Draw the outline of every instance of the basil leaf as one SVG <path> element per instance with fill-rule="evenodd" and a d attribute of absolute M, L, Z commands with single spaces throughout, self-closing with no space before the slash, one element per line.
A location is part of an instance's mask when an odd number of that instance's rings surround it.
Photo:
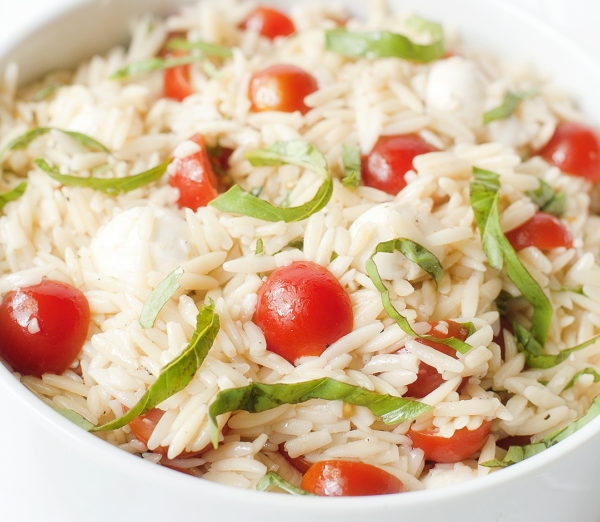
<path fill-rule="evenodd" d="M 600 374 L 594 369 L 590 367 L 586 367 L 575 374 L 569 383 L 564 387 L 562 391 L 568 390 L 573 387 L 580 376 L 585 375 L 592 375 L 594 383 L 600 382 Z"/>
<path fill-rule="evenodd" d="M 53 127 L 39 127 L 28 131 L 9 142 L 0 152 L 0 160 L 4 157 L 7 152 L 15 150 L 20 150 L 24 149 L 37 138 L 53 131 L 59 132 L 68 136 L 82 145 L 90 149 L 108 153 L 110 152 L 108 148 L 98 141 L 91 137 L 81 133 Z"/>
<path fill-rule="evenodd" d="M 261 491 L 267 491 L 272 487 L 276 487 L 293 495 L 307 495 L 314 496 L 314 494 L 303 489 L 295 486 L 284 479 L 278 474 L 272 471 L 268 471 L 259 481 L 256 486 L 256 490 Z"/>
<path fill-rule="evenodd" d="M 403 35 L 386 31 L 356 32 L 350 32 L 342 28 L 325 31 L 326 50 L 335 52 L 350 57 L 382 58 L 387 57 L 396 57 L 412 61 L 425 63 L 441 58 L 444 54 L 444 41 L 440 39 L 428 45 L 416 44 Z"/>
<path fill-rule="evenodd" d="M 136 405 L 123 416 L 103 425 L 92 428 L 91 432 L 115 430 L 124 426 L 137 417 L 147 412 L 168 398 L 185 388 L 192 379 L 206 357 L 214 341 L 219 330 L 219 317 L 214 311 L 213 303 L 200 307 L 197 317 L 196 329 L 189 344 L 183 352 L 164 367 L 157 379 L 149 388 Z"/>
<path fill-rule="evenodd" d="M 413 419 L 433 408 L 420 402 L 398 397 L 369 391 L 360 387 L 340 382 L 326 377 L 320 379 L 290 384 L 266 384 L 254 382 L 244 387 L 228 389 L 219 392 L 209 408 L 209 422 L 214 448 L 218 446 L 218 429 L 216 420 L 218 415 L 239 410 L 255 413 L 272 409 L 284 404 L 298 404 L 312 399 L 341 400 L 346 403 L 366 407 L 370 409 L 372 413 L 380 417 L 386 424 L 390 424 Z"/>
<path fill-rule="evenodd" d="M 470 186 L 470 195 L 471 203 L 482 238 L 483 249 L 492 267 L 501 272 L 505 263 L 507 275 L 533 307 L 533 313 L 531 331 L 532 336 L 542 347 L 545 342 L 552 318 L 553 313 L 550 301 L 539 285 L 522 264 L 513 248 L 503 233 L 500 225 L 499 204 L 500 188 L 499 175 L 493 172 L 473 167 L 474 178 Z M 529 343 L 524 345 L 525 350 L 535 353 L 534 348 Z"/>
<path fill-rule="evenodd" d="M 130 77 L 145 73 L 167 69 L 196 62 L 204 59 L 203 55 L 195 56 L 191 56 L 184 56 L 167 59 L 158 58 L 158 57 L 136 61 L 116 71 L 116 72 L 109 76 L 109 79 L 117 80 L 130 78 Z"/>
<path fill-rule="evenodd" d="M 527 365 L 531 368 L 546 369 L 553 367 L 563 362 L 573 353 L 589 346 L 599 341 L 600 339 L 600 335 L 598 335 L 582 343 L 571 348 L 560 351 L 558 354 L 553 355 L 549 355 L 541 353 L 533 353 L 525 351 Z M 520 346 L 521 343 L 516 330 L 515 331 Z M 518 325 L 521 329 L 525 329 L 520 325 Z M 521 346 L 518 347 L 522 352 Z"/>
<path fill-rule="evenodd" d="M 342 181 L 343 185 L 347 187 L 358 187 L 362 181 L 361 168 L 361 157 L 360 148 L 349 146 L 345 144 L 343 146 L 342 159 L 345 175 Z"/>
<path fill-rule="evenodd" d="M 395 250 L 401 251 L 407 258 L 419 265 L 435 279 L 437 285 L 443 275 L 443 269 L 435 256 L 425 248 L 410 240 L 400 238 L 377 244 L 375 250 L 366 263 L 366 270 L 373 283 L 381 295 L 383 306 L 386 312 L 398 325 L 405 332 L 411 336 L 443 344 L 451 347 L 461 353 L 465 353 L 472 349 L 470 345 L 456 338 L 441 339 L 427 335 L 420 335 L 415 332 L 406 318 L 399 313 L 392 305 L 388 290 L 380 276 L 373 258 L 379 252 L 391 253 Z"/>
<path fill-rule="evenodd" d="M 152 292 L 144 304 L 141 313 L 139 321 L 142 328 L 152 328 L 159 313 L 180 286 L 179 282 L 184 272 L 182 268 L 178 267 L 163 279 Z"/>
<path fill-rule="evenodd" d="M 229 48 L 203 41 L 197 41 L 191 42 L 182 38 L 173 38 L 167 42 L 166 47 L 169 50 L 181 50 L 185 51 L 196 50 L 200 50 L 204 56 L 212 56 L 224 58 L 230 58 L 234 55 Z"/>
<path fill-rule="evenodd" d="M 440 23 L 431 21 L 416 14 L 411 14 L 405 21 L 406 25 L 410 27 L 419 32 L 425 32 L 430 34 L 433 40 L 442 40 L 444 35 L 443 34 L 443 29 Z"/>
<path fill-rule="evenodd" d="M 526 195 L 538 206 L 539 210 L 553 215 L 560 218 L 564 214 L 566 205 L 566 194 L 562 193 L 556 193 L 550 184 L 539 178 L 539 186 L 537 190 L 527 192 Z"/>
<path fill-rule="evenodd" d="M 521 461 L 546 449 L 554 445 L 580 429 L 600 414 L 600 394 L 593 400 L 587 412 L 583 416 L 564 427 L 549 434 L 537 443 L 523 446 L 510 446 L 506 455 L 502 460 L 491 460 L 480 464 L 487 467 L 505 467 Z"/>
<path fill-rule="evenodd" d="M 506 93 L 502 103 L 498 106 L 488 111 L 483 114 L 483 124 L 487 124 L 495 120 L 508 118 L 513 114 L 520 103 L 524 99 L 536 95 L 538 90 L 531 90 L 529 91 L 509 91 Z"/>
<path fill-rule="evenodd" d="M 59 84 L 51 84 L 42 88 L 38 91 L 32 96 L 31 101 L 38 102 L 42 101 L 53 94 L 60 86 Z"/>
<path fill-rule="evenodd" d="M 264 253 L 263 242 L 262 238 L 258 238 L 256 242 L 255 255 L 258 256 L 263 255 Z"/>
<path fill-rule="evenodd" d="M 94 425 L 82 416 L 72 410 L 65 408 L 55 406 L 49 404 L 49 406 L 64 417 L 71 421 L 80 428 L 86 431 L 91 431 L 94 427 Z"/>
<path fill-rule="evenodd" d="M 0 212 L 8 202 L 13 201 L 19 199 L 23 195 L 25 191 L 27 186 L 27 182 L 22 182 L 11 190 L 4 193 L 0 194 Z"/>
<path fill-rule="evenodd" d="M 164 174 L 171 161 L 170 158 L 163 163 L 146 171 L 139 174 L 118 178 L 111 178 L 81 177 L 61 174 L 59 169 L 48 164 L 44 159 L 38 158 L 33 162 L 51 177 L 65 186 L 91 188 L 111 195 L 115 195 L 134 190 L 157 180 Z"/>
<path fill-rule="evenodd" d="M 312 144 L 299 140 L 283 142 L 278 142 L 263 150 L 247 151 L 245 156 L 253 166 L 276 166 L 291 164 L 310 169 L 324 176 L 325 180 L 318 190 L 312 200 L 300 206 L 285 208 L 275 206 L 264 200 L 259 199 L 236 185 L 209 203 L 212 206 L 222 211 L 245 215 L 272 222 L 282 221 L 287 222 L 300 221 L 319 211 L 327 205 L 333 193 L 333 183 L 329 173 L 326 158 Z"/>

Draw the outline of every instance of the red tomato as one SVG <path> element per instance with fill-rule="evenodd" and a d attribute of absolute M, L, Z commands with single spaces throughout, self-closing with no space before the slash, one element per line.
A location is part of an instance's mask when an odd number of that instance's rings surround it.
<path fill-rule="evenodd" d="M 531 436 L 508 436 L 504 438 L 497 441 L 496 444 L 499 447 L 508 450 L 510 446 L 522 446 L 527 445 L 531 443 Z"/>
<path fill-rule="evenodd" d="M 79 353 L 87 336 L 90 320 L 90 311 L 88 301 L 81 291 L 67 284 L 50 280 L 45 280 L 38 284 L 7 293 L 0 305 L 0 354 L 16 371 L 28 375 L 40 376 L 45 373 L 62 374 L 73 362 Z"/>
<path fill-rule="evenodd" d="M 282 442 L 278 447 L 279 452 L 292 466 L 296 468 L 299 472 L 304 473 L 310 468 L 312 464 L 304 458 L 300 456 L 292 458 L 285 449 L 285 446 Z"/>
<path fill-rule="evenodd" d="M 275 9 L 264 6 L 258 6 L 249 13 L 241 24 L 241 28 L 257 32 L 261 35 L 272 40 L 277 37 L 282 36 L 287 36 L 295 32 L 295 27 L 291 19 L 283 13 Z"/>
<path fill-rule="evenodd" d="M 392 195 L 396 195 L 406 186 L 405 175 L 409 170 L 413 169 L 413 159 L 419 155 L 438 150 L 417 135 L 409 134 L 403 135 L 381 136 L 378 140 L 369 154 L 362 159 L 362 178 L 365 185 L 371 187 L 376 188 Z"/>
<path fill-rule="evenodd" d="M 297 66 L 288 64 L 278 64 L 266 68 L 254 74 L 250 79 L 248 95 L 251 102 L 251 111 L 255 112 L 270 111 L 294 112 L 299 110 L 303 115 L 311 109 L 304 102 L 305 97 L 318 89 L 317 81 L 313 76 Z"/>
<path fill-rule="evenodd" d="M 405 395 L 416 398 L 421 398 L 427 395 L 438 387 L 444 381 L 441 374 L 433 367 L 423 362 L 420 362 L 416 381 L 409 384 Z M 468 337 L 468 329 L 458 323 L 451 321 L 444 321 L 448 326 L 448 333 L 443 333 L 434 328 L 441 322 L 439 321 L 429 322 L 431 326 L 430 331 L 426 334 L 442 339 L 447 339 L 452 337 L 457 338 L 463 341 Z M 417 341 L 427 345 L 447 355 L 457 358 L 457 352 L 452 348 L 443 344 L 421 339 L 417 339 Z"/>
<path fill-rule="evenodd" d="M 268 350 L 277 353 L 292 363 L 299 357 L 311 355 L 319 355 L 332 343 L 353 330 L 353 315 L 351 302 L 347 293 L 335 277 L 326 269 L 315 263 L 307 261 L 300 261 L 276 270 L 270 275 L 259 290 L 257 307 L 254 318 L 255 323 L 261 328 L 265 336 Z"/>
<path fill-rule="evenodd" d="M 506 237 L 516 251 L 529 246 L 534 246 L 542 250 L 547 250 L 559 247 L 571 248 L 573 245 L 573 239 L 571 233 L 560 220 L 552 215 L 542 212 L 537 212 L 532 218 L 510 232 L 506 233 Z"/>
<path fill-rule="evenodd" d="M 411 438 L 414 448 L 419 448 L 423 450 L 426 460 L 442 463 L 451 463 L 458 462 L 470 457 L 481 449 L 487 440 L 491 426 L 491 421 L 484 421 L 479 428 L 472 430 L 464 428 L 455 431 L 453 435 L 448 438 L 439 436 L 436 430 L 431 430 L 415 431 L 411 429 L 407 435 Z"/>
<path fill-rule="evenodd" d="M 404 485 L 398 478 L 385 471 L 371 465 L 360 462 L 337 460 L 327 460 L 313 464 L 304 475 L 301 486 L 305 490 L 321 496 L 357 496 L 399 493 L 404 492 Z"/>
<path fill-rule="evenodd" d="M 171 98 L 181 102 L 183 100 L 194 92 L 190 82 L 190 65 L 188 64 L 169 68 L 164 70 L 163 81 L 164 93 L 165 97 Z M 169 56 L 176 57 L 185 56 L 185 51 L 176 51 Z"/>
<path fill-rule="evenodd" d="M 218 182 L 213 170 L 202 135 L 196 134 L 190 140 L 195 142 L 200 146 L 201 150 L 184 158 L 178 158 L 174 160 L 174 174 L 170 175 L 169 184 L 179 190 L 178 206 L 181 208 L 189 208 L 195 211 L 198 207 L 205 206 L 211 201 L 216 198 L 218 194 L 216 189 Z"/>
<path fill-rule="evenodd" d="M 600 136 L 597 131 L 583 124 L 572 122 L 565 122 L 558 125 L 551 139 L 539 153 L 545 160 L 554 165 L 567 174 L 583 177 L 594 183 L 600 183 Z"/>

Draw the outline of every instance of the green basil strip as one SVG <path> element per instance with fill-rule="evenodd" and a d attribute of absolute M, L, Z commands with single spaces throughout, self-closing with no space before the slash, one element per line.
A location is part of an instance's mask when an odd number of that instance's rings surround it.
<path fill-rule="evenodd" d="M 72 422 L 80 428 L 86 431 L 91 431 L 95 426 L 81 415 L 77 413 L 72 410 L 65 408 L 59 407 L 49 404 L 49 406 L 64 417 Z"/>
<path fill-rule="evenodd" d="M 443 29 L 441 24 L 437 23 L 422 17 L 416 14 L 411 14 L 405 21 L 406 25 L 419 32 L 425 33 L 429 33 L 433 40 L 442 40 L 444 35 L 443 34 Z"/>
<path fill-rule="evenodd" d="M 305 495 L 314 496 L 314 494 L 303 489 L 295 486 L 273 471 L 269 471 L 260 479 L 256 486 L 256 490 L 261 491 L 267 491 L 272 487 L 276 487 L 292 495 Z"/>
<path fill-rule="evenodd" d="M 563 440 L 580 429 L 600 414 L 600 394 L 593 400 L 586 414 L 564 427 L 549 434 L 537 443 L 520 446 L 510 446 L 505 457 L 500 460 L 491 460 L 480 464 L 487 467 L 505 467 L 517 463 L 550 447 Z"/>
<path fill-rule="evenodd" d="M 0 194 L 0 212 L 8 202 L 13 201 L 19 199 L 23 195 L 25 191 L 27 186 L 27 182 L 22 182 L 11 190 L 4 193 Z"/>
<path fill-rule="evenodd" d="M 437 258 L 425 248 L 410 240 L 399 238 L 378 244 L 375 250 L 366 263 L 366 269 L 370 278 L 381 295 L 383 306 L 386 312 L 398 325 L 405 332 L 411 336 L 447 345 L 462 353 L 468 352 L 472 347 L 466 343 L 456 338 L 441 339 L 427 335 L 420 335 L 415 332 L 406 318 L 395 309 L 391 302 L 389 291 L 381 279 L 373 257 L 380 252 L 390 253 L 397 250 L 403 253 L 407 258 L 416 263 L 433 277 L 437 285 L 443 275 L 443 270 Z"/>
<path fill-rule="evenodd" d="M 203 55 L 224 58 L 230 58 L 234 55 L 229 48 L 203 41 L 197 41 L 191 42 L 182 38 L 173 38 L 167 42 L 166 47 L 169 50 L 182 50 L 186 51 L 195 50 L 199 50 Z"/>
<path fill-rule="evenodd" d="M 179 282 L 184 272 L 182 268 L 178 267 L 163 279 L 152 292 L 144 304 L 141 313 L 139 321 L 142 328 L 152 328 L 160 311 L 174 294 L 180 286 Z"/>
<path fill-rule="evenodd" d="M 110 79 L 117 80 L 124 79 L 141 74 L 155 71 L 167 69 L 196 62 L 204 59 L 203 55 L 195 56 L 191 56 L 186 56 L 178 57 L 167 59 L 157 58 L 159 57 L 136 61 L 117 71 L 108 77 Z"/>
<path fill-rule="evenodd" d="M 260 256 L 264 254 L 264 249 L 263 242 L 262 238 L 258 238 L 256 242 L 255 253 L 256 256 Z"/>
<path fill-rule="evenodd" d="M 272 222 L 282 221 L 287 222 L 301 221 L 325 207 L 331 198 L 333 191 L 333 182 L 330 176 L 326 160 L 322 153 L 311 144 L 300 140 L 277 142 L 264 150 L 246 151 L 245 156 L 253 166 L 279 166 L 287 164 L 292 164 L 312 170 L 326 178 L 311 201 L 296 207 L 278 207 L 247 192 L 236 184 L 226 192 L 209 203 L 212 206 L 222 211 L 245 215 Z"/>
<path fill-rule="evenodd" d="M 44 159 L 38 158 L 33 162 L 51 177 L 65 186 L 91 188 L 112 195 L 116 195 L 122 193 L 131 191 L 153 182 L 160 178 L 166 172 L 168 165 L 172 162 L 170 158 L 161 164 L 146 171 L 139 174 L 118 178 L 81 177 L 61 174 L 59 169 L 48 164 Z"/>
<path fill-rule="evenodd" d="M 539 210 L 553 215 L 560 218 L 564 214 L 566 206 L 566 194 L 562 193 L 556 193 L 550 184 L 539 178 L 539 186 L 537 190 L 529 191 L 525 194 L 532 200 L 532 202 L 538 206 Z"/>
<path fill-rule="evenodd" d="M 38 102 L 42 101 L 53 94 L 60 86 L 60 84 L 51 84 L 42 88 L 38 91 L 32 96 L 31 101 Z"/>
<path fill-rule="evenodd" d="M 342 181 L 343 185 L 347 187 L 358 187 L 362 181 L 361 168 L 361 154 L 359 148 L 344 144 L 343 146 L 342 159 L 345 175 Z"/>
<path fill-rule="evenodd" d="M 594 383 L 600 382 L 600 374 L 595 369 L 590 367 L 586 367 L 575 374 L 569 383 L 564 387 L 562 391 L 568 390 L 573 387 L 578 379 L 583 375 L 592 375 Z"/>
<path fill-rule="evenodd" d="M 326 377 L 320 379 L 290 384 L 266 384 L 254 382 L 244 387 L 228 389 L 219 392 L 209 408 L 209 422 L 213 444 L 216 449 L 218 442 L 218 435 L 217 416 L 224 413 L 242 410 L 252 413 L 256 413 L 272 409 L 284 404 L 298 404 L 312 399 L 341 400 L 346 403 L 369 408 L 372 413 L 380 417 L 387 424 L 397 423 L 415 418 L 433 408 L 417 401 L 369 391 L 360 387 L 340 382 Z"/>
<path fill-rule="evenodd" d="M 474 178 L 470 186 L 470 200 L 482 238 L 483 249 L 492 267 L 501 272 L 505 262 L 508 277 L 515 284 L 522 294 L 533 307 L 533 313 L 531 331 L 534 339 L 543 347 L 550 327 L 553 313 L 551 303 L 539 285 L 526 269 L 520 261 L 517 254 L 503 233 L 500 224 L 499 204 L 500 190 L 499 175 L 493 172 L 473 167 Z M 532 353 L 536 353 L 534 348 L 527 344 L 523 347 Z"/>
<path fill-rule="evenodd" d="M 350 57 L 382 58 L 387 57 L 396 57 L 412 61 L 425 63 L 441 58 L 445 53 L 443 38 L 427 45 L 414 44 L 410 39 L 403 35 L 386 31 L 358 32 L 352 32 L 339 28 L 325 31 L 326 50 L 335 52 Z"/>
<path fill-rule="evenodd" d="M 90 149 L 110 153 L 109 149 L 101 143 L 93 138 L 82 133 L 62 129 L 53 127 L 39 127 L 28 131 L 9 142 L 0 152 L 0 160 L 4 157 L 7 152 L 15 150 L 20 150 L 24 149 L 32 142 L 39 137 L 54 131 L 67 135 L 75 141 Z"/>
<path fill-rule="evenodd" d="M 164 367 L 154 384 L 152 384 L 137 404 L 124 415 L 106 424 L 92 428 L 90 431 L 109 431 L 123 427 L 137 417 L 147 412 L 168 398 L 185 388 L 194 376 L 206 357 L 219 331 L 219 318 L 214 309 L 213 303 L 201 307 L 197 316 L 196 329 L 189 344 L 182 353 Z"/>
<path fill-rule="evenodd" d="M 573 353 L 583 349 L 599 341 L 600 339 L 600 335 L 598 335 L 580 344 L 568 349 L 563 350 L 557 354 L 553 355 L 549 355 L 541 353 L 538 354 L 525 351 L 527 365 L 531 368 L 542 369 L 547 369 L 555 366 L 563 362 Z M 520 333 L 515 329 L 515 335 L 519 343 L 517 344 L 521 345 Z M 518 327 L 519 331 L 525 330 L 522 326 L 515 323 Z M 527 346 L 523 344 L 522 346 Z"/>
<path fill-rule="evenodd" d="M 537 90 L 532 90 L 528 91 L 509 91 L 506 93 L 502 103 L 498 106 L 488 111 L 483 114 L 483 124 L 487 124 L 495 120 L 504 119 L 508 118 L 513 114 L 520 103 L 524 99 L 533 96 L 537 93 Z"/>

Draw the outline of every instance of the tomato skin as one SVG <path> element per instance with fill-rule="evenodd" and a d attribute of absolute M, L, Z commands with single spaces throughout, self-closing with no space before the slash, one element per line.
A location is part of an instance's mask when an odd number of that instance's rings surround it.
<path fill-rule="evenodd" d="M 561 221 L 553 215 L 538 211 L 532 218 L 516 228 L 506 233 L 506 237 L 513 247 L 517 251 L 530 246 L 534 246 L 541 250 L 547 250 L 559 247 L 571 248 L 573 245 L 573 239 L 571 233 Z"/>
<path fill-rule="evenodd" d="M 362 158 L 362 177 L 364 185 L 375 188 L 392 195 L 398 194 L 406 185 L 405 174 L 413 168 L 413 159 L 419 155 L 438 150 L 418 136 L 413 134 L 401 135 L 380 136 L 370 153 Z"/>
<path fill-rule="evenodd" d="M 482 448 L 487 440 L 491 427 L 491 421 L 484 421 L 479 428 L 472 430 L 464 428 L 455 431 L 453 435 L 448 438 L 439 436 L 436 430 L 430 430 L 416 431 L 411 429 L 407 434 L 411 439 L 414 448 L 420 448 L 424 453 L 425 459 L 439 463 L 453 463 L 458 462 L 470 457 Z"/>
<path fill-rule="evenodd" d="M 281 455 L 295 468 L 301 473 L 304 473 L 310 468 L 312 464 L 304 458 L 300 456 L 296 457 L 291 457 L 285 449 L 285 443 L 278 444 L 278 450 Z"/>
<path fill-rule="evenodd" d="M 322 496 L 356 496 L 390 494 L 403 492 L 405 488 L 403 484 L 398 478 L 383 470 L 374 466 L 360 462 L 337 460 L 325 460 L 313 464 L 304 475 L 301 487 L 307 491 Z"/>
<path fill-rule="evenodd" d="M 299 67 L 289 64 L 276 64 L 259 71 L 252 76 L 249 83 L 248 96 L 251 102 L 251 112 L 274 111 L 290 112 L 299 111 L 304 114 L 311 109 L 304 103 L 304 98 L 318 89 L 318 83 L 314 77 Z"/>
<path fill-rule="evenodd" d="M 259 33 L 261 35 L 272 40 L 277 37 L 282 36 L 288 36 L 292 34 L 296 31 L 294 24 L 290 18 L 280 11 L 266 6 L 258 6 L 248 14 L 241 24 L 241 28 Z"/>
<path fill-rule="evenodd" d="M 433 367 L 423 362 L 420 362 L 416 381 L 408 385 L 405 395 L 416 398 L 421 398 L 427 395 L 441 385 L 444 381 L 441 374 Z M 429 322 L 431 326 L 430 331 L 426 334 L 441 339 L 447 339 L 453 337 L 457 338 L 463 341 L 468 337 L 468 329 L 458 323 L 451 321 L 444 321 L 448 326 L 448 333 L 443 333 L 434 328 L 441 322 L 439 321 Z M 457 358 L 457 352 L 452 348 L 443 344 L 421 339 L 416 339 L 417 341 L 433 348 L 443 353 L 452 357 Z"/>
<path fill-rule="evenodd" d="M 258 292 L 258 301 L 254 320 L 264 333 L 268 350 L 277 353 L 292 363 L 299 357 L 312 355 L 318 356 L 331 344 L 351 331 L 353 327 L 353 315 L 351 302 L 347 293 L 336 278 L 326 269 L 315 263 L 307 261 L 299 261 L 278 269 L 271 273 Z"/>
<path fill-rule="evenodd" d="M 74 362 L 86 339 L 90 321 L 90 308 L 87 300 L 81 291 L 70 285 L 58 281 L 44 280 L 39 284 L 22 288 L 7 294 L 0 305 L 0 354 L 16 371 L 27 375 L 40 376 L 45 373 L 61 374 Z M 34 326 L 33 320 L 37 320 L 38 328 Z"/>
<path fill-rule="evenodd" d="M 504 438 L 497 441 L 496 444 L 499 447 L 508 450 L 510 446 L 522 446 L 526 445 L 531 444 L 531 436 L 521 435 L 523 436 L 508 436 Z"/>
<path fill-rule="evenodd" d="M 184 158 L 176 158 L 173 163 L 174 167 L 174 172 L 169 179 L 169 184 L 179 190 L 178 206 L 181 208 L 189 208 L 195 211 L 198 207 L 205 206 L 218 196 L 217 190 L 218 182 L 213 170 L 211 162 L 207 152 L 203 136 L 198 133 L 189 139 L 201 146 L 199 151 Z"/>
<path fill-rule="evenodd" d="M 555 132 L 548 143 L 539 151 L 539 155 L 551 164 L 556 166 L 562 171 L 568 174 L 585 178 L 593 183 L 600 183 L 600 135 L 592 128 L 583 124 L 572 122 L 564 122 L 557 125 Z"/>

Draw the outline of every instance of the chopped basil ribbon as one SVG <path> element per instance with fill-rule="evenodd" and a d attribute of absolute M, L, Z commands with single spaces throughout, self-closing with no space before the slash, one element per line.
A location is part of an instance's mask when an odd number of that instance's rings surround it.
<path fill-rule="evenodd" d="M 196 329 L 189 344 L 179 356 L 163 367 L 156 381 L 148 389 L 136 405 L 124 415 L 106 424 L 91 428 L 91 432 L 113 430 L 123 427 L 137 417 L 147 412 L 168 398 L 185 388 L 194 376 L 206 357 L 214 341 L 219 330 L 219 317 L 214 311 L 213 303 L 200 307 L 197 317 Z"/>
<path fill-rule="evenodd" d="M 140 60 L 132 63 L 110 75 L 109 78 L 115 80 L 126 79 L 133 76 L 154 71 L 167 69 L 196 62 L 204 59 L 204 55 L 193 56 L 184 56 L 167 59 L 158 58 L 158 57 Z"/>
<path fill-rule="evenodd" d="M 311 201 L 299 206 L 283 208 L 275 206 L 268 202 L 258 198 L 247 192 L 236 184 L 226 192 L 209 203 L 212 206 L 222 211 L 245 215 L 272 222 L 282 221 L 287 222 L 301 221 L 325 207 L 331 198 L 333 191 L 333 183 L 329 173 L 326 158 L 312 144 L 299 140 L 283 142 L 277 142 L 264 150 L 246 151 L 245 156 L 253 166 L 276 166 L 291 164 L 312 170 L 326 178 Z"/>
<path fill-rule="evenodd" d="M 65 186 L 85 187 L 90 188 L 112 195 L 116 195 L 122 193 L 131 191 L 146 185 L 158 179 L 166 172 L 167 168 L 171 161 L 171 158 L 159 165 L 139 174 L 118 178 L 81 177 L 62 174 L 59 169 L 48 164 L 44 159 L 38 158 L 33 162 L 51 177 Z"/>
<path fill-rule="evenodd" d="M 93 138 L 82 133 L 62 129 L 53 127 L 39 127 L 28 131 L 9 142 L 0 152 L 0 160 L 4 158 L 5 154 L 10 151 L 24 149 L 37 138 L 53 131 L 59 132 L 72 138 L 73 140 L 90 149 L 110 153 L 109 149 L 101 143 Z"/>
<path fill-rule="evenodd" d="M 66 408 L 59 407 L 49 404 L 49 406 L 64 417 L 69 420 L 75 424 L 80 428 L 86 431 L 91 431 L 95 426 L 90 422 L 82 416 L 74 411 Z"/>
<path fill-rule="evenodd" d="M 0 212 L 8 202 L 16 200 L 22 196 L 26 190 L 27 184 L 26 182 L 22 182 L 11 190 L 4 193 L 0 194 Z"/>
<path fill-rule="evenodd" d="M 505 467 L 514 464 L 532 456 L 554 445 L 580 429 L 600 414 L 600 394 L 593 400 L 586 414 L 564 427 L 549 434 L 537 443 L 520 446 L 510 446 L 504 458 L 500 460 L 497 459 L 484 462 L 481 465 L 488 467 Z"/>
<path fill-rule="evenodd" d="M 562 391 L 568 390 L 573 387 L 578 379 L 583 375 L 592 375 L 594 383 L 600 382 L 600 374 L 594 369 L 590 367 L 587 367 L 582 370 L 576 373 L 569 383 L 565 387 Z"/>
<path fill-rule="evenodd" d="M 441 24 L 432 21 L 422 17 L 416 14 L 411 14 L 405 21 L 406 25 L 419 32 L 425 33 L 429 33 L 433 40 L 443 40 L 443 29 Z"/>
<path fill-rule="evenodd" d="M 260 256 L 264 254 L 264 250 L 262 237 L 256 240 L 255 254 L 256 256 Z"/>
<path fill-rule="evenodd" d="M 152 328 L 160 311 L 174 294 L 180 286 L 179 282 L 184 272 L 182 268 L 178 267 L 163 279 L 152 292 L 143 305 L 139 321 L 142 328 Z"/>
<path fill-rule="evenodd" d="M 532 200 L 532 202 L 538 206 L 539 210 L 553 215 L 559 218 L 564 214 L 566 205 L 566 194 L 562 193 L 556 193 L 550 184 L 539 178 L 539 186 L 537 190 L 529 191 L 525 194 Z"/>
<path fill-rule="evenodd" d="M 234 55 L 229 48 L 203 41 L 197 41 L 191 42 L 182 38 L 173 38 L 167 42 L 166 47 L 169 50 L 184 50 L 182 51 L 199 50 L 205 56 L 211 56 L 223 58 L 230 58 Z"/>
<path fill-rule="evenodd" d="M 534 353 L 525 349 L 521 350 L 525 353 L 527 365 L 531 368 L 542 369 L 547 369 L 555 366 L 563 362 L 573 353 L 583 349 L 599 341 L 600 334 L 576 346 L 561 351 L 557 354 L 550 355 L 542 353 L 542 349 L 535 339 L 530 339 L 531 335 L 523 326 L 518 323 L 514 322 L 513 326 L 515 330 L 515 336 L 518 342 L 519 348 L 528 346 L 530 342 L 534 352 L 540 353 Z"/>
<path fill-rule="evenodd" d="M 351 57 L 381 58 L 388 57 L 396 57 L 412 61 L 425 63 L 441 58 L 445 52 L 443 38 L 427 45 L 416 44 L 403 35 L 386 31 L 356 32 L 350 32 L 344 29 L 338 28 L 325 31 L 326 45 L 326 50 L 336 52 L 343 55 Z"/>
<path fill-rule="evenodd" d="M 284 404 L 298 404 L 312 399 L 341 400 L 346 403 L 366 407 L 375 415 L 380 417 L 387 424 L 397 423 L 415 418 L 433 408 L 417 401 L 369 391 L 363 388 L 324 377 L 319 379 L 291 384 L 266 384 L 254 382 L 244 387 L 228 389 L 219 392 L 209 408 L 209 423 L 214 448 L 218 445 L 218 428 L 216 420 L 218 415 L 239 410 L 256 413 L 272 409 Z"/>
<path fill-rule="evenodd" d="M 483 124 L 487 124 L 495 120 L 508 118 L 513 114 L 520 103 L 524 99 L 533 96 L 538 93 L 536 89 L 528 91 L 509 91 L 506 93 L 502 103 L 498 106 L 488 111 L 483 114 Z"/>
<path fill-rule="evenodd" d="M 42 88 L 38 91 L 32 96 L 31 101 L 38 102 L 42 101 L 53 94 L 60 86 L 59 84 L 51 84 Z"/>
<path fill-rule="evenodd" d="M 276 487 L 292 495 L 305 495 L 314 496 L 314 494 L 303 489 L 295 486 L 273 471 L 268 471 L 259 481 L 256 486 L 256 490 L 261 491 L 267 491 L 272 487 Z"/>
<path fill-rule="evenodd" d="M 378 272 L 374 259 L 375 255 L 380 252 L 391 253 L 397 250 L 404 254 L 408 259 L 414 262 L 433 277 L 437 286 L 443 277 L 443 269 L 436 256 L 420 245 L 410 240 L 403 238 L 378 243 L 375 250 L 366 263 L 366 269 L 369 276 L 381 296 L 383 306 L 386 312 L 398 325 L 405 332 L 411 336 L 447 345 L 461 353 L 467 353 L 472 347 L 466 343 L 456 338 L 441 339 L 427 335 L 420 335 L 415 332 L 406 318 L 399 313 L 392 304 L 389 293 Z"/>
<path fill-rule="evenodd" d="M 344 144 L 343 146 L 342 159 L 345 175 L 342 181 L 343 185 L 347 187 L 358 187 L 360 184 L 362 179 L 361 172 L 361 156 L 359 148 Z"/>
<path fill-rule="evenodd" d="M 520 261 L 515 251 L 503 233 L 500 224 L 499 204 L 500 190 L 499 175 L 493 172 L 473 167 L 474 178 L 470 186 L 470 196 L 471 204 L 481 234 L 483 249 L 492 267 L 501 272 L 505 263 L 507 275 L 533 307 L 533 314 L 529 341 L 523 344 L 523 348 L 528 352 L 534 355 L 540 355 L 548 333 L 553 313 L 551 303 L 539 285 L 526 269 Z"/>

